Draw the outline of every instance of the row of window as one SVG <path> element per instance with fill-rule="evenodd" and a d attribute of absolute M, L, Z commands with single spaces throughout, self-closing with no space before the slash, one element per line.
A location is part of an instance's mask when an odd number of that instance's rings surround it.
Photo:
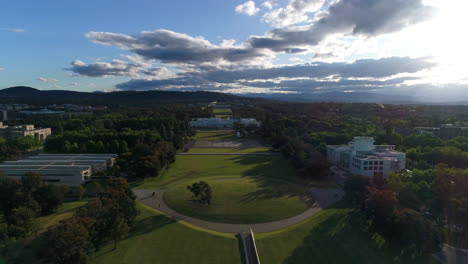
<path fill-rule="evenodd" d="M 369 166 L 370 167 L 364 166 L 364 170 L 376 170 L 376 171 L 378 170 L 383 171 L 383 166 L 377 167 L 379 166 L 373 166 L 375 167 Z"/>
<path fill-rule="evenodd" d="M 360 164 L 369 165 L 383 165 L 383 161 L 363 161 L 363 162 L 360 160 L 356 158 L 353 158 L 353 162 Z"/>

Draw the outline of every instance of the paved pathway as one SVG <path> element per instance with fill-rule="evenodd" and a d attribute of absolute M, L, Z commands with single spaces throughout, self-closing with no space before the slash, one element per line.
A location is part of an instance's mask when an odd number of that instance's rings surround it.
<path fill-rule="evenodd" d="M 280 155 L 280 153 L 268 152 L 250 153 L 191 153 L 186 152 L 182 153 L 177 153 L 177 155 L 258 155 L 256 156 L 261 155 L 270 156 L 274 155 L 275 156 Z"/>
<path fill-rule="evenodd" d="M 298 215 L 290 218 L 272 222 L 255 224 L 229 224 L 206 221 L 190 217 L 177 212 L 166 205 L 163 200 L 164 190 L 162 189 L 151 189 L 139 190 L 135 189 L 134 192 L 138 199 L 145 204 L 158 210 L 178 221 L 185 221 L 189 223 L 206 229 L 227 233 L 239 233 L 248 230 L 250 227 L 254 233 L 268 233 L 288 227 L 303 221 L 312 216 L 324 208 L 341 199 L 343 192 L 339 189 L 311 189 L 310 193 L 315 197 L 317 202 L 312 205 L 309 209 Z M 154 191 L 155 195 L 151 196 Z"/>

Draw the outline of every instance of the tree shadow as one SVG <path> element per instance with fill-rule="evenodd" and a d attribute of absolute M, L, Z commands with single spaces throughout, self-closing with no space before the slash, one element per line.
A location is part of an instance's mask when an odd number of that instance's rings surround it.
<path fill-rule="evenodd" d="M 287 257 L 283 263 L 290 264 L 295 263 L 307 263 L 314 259 L 314 263 L 380 263 L 380 259 L 377 259 L 372 262 L 367 262 L 366 257 L 369 250 L 380 250 L 379 246 L 375 244 L 362 241 L 359 233 L 363 233 L 359 226 L 353 227 L 344 223 L 350 219 L 338 215 L 334 215 L 323 222 L 311 231 L 304 239 L 301 246 L 295 249 L 290 256 Z M 360 242 L 362 250 L 356 252 L 356 248 L 360 248 L 354 244 Z M 371 241 L 364 233 L 362 238 Z"/>
<path fill-rule="evenodd" d="M 397 252 L 389 247 L 379 235 L 369 231 L 368 226 L 355 215 L 347 213 L 348 214 L 336 214 L 329 217 L 310 230 L 310 232 L 304 239 L 301 245 L 295 249 L 282 263 L 289 264 L 314 263 L 389 263 L 421 263 L 415 260 L 410 261 L 405 259 L 400 259 Z M 347 206 L 344 202 L 338 202 L 335 206 L 341 208 Z"/>
<path fill-rule="evenodd" d="M 260 199 L 270 199 L 284 197 L 289 198 L 298 197 L 309 205 L 313 205 L 314 199 L 306 189 L 306 186 L 299 180 L 296 173 L 289 165 L 281 156 L 265 156 L 243 155 L 231 157 L 231 160 L 242 165 L 251 166 L 251 168 L 243 172 L 242 177 L 248 177 L 257 184 L 258 190 L 245 195 L 241 202 L 248 202 Z"/>
<path fill-rule="evenodd" d="M 145 234 L 146 233 L 150 232 L 163 227 L 166 225 L 175 223 L 176 221 L 170 218 L 163 215 L 157 215 L 155 216 L 150 216 L 136 222 L 126 237 L 127 238 L 129 238 Z"/>
<path fill-rule="evenodd" d="M 246 261 L 245 257 L 244 246 L 242 241 L 242 237 L 241 239 L 240 234 L 236 234 L 235 236 L 238 242 L 238 249 L 241 261 L 241 264 L 247 264 Z"/>

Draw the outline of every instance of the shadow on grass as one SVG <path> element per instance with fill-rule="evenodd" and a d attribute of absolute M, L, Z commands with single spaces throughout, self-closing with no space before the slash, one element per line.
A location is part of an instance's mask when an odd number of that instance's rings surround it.
<path fill-rule="evenodd" d="M 242 237 L 241 239 L 240 234 L 236 234 L 236 236 L 235 236 L 238 242 L 238 248 L 241 261 L 241 264 L 247 264 L 245 257 L 244 246 L 242 241 Z"/>
<path fill-rule="evenodd" d="M 386 254 L 380 254 L 382 251 L 382 246 L 369 236 L 366 230 L 348 215 L 337 214 L 328 218 L 313 229 L 304 239 L 301 246 L 295 249 L 290 256 L 287 257 L 283 263 L 290 264 L 310 263 L 311 259 L 315 263 L 394 263 L 383 259 Z"/>
<path fill-rule="evenodd" d="M 295 170 L 285 159 L 280 156 L 242 156 L 244 155 L 232 157 L 231 160 L 242 165 L 253 166 L 253 167 L 245 171 L 242 176 L 251 177 L 258 187 L 257 191 L 246 194 L 242 202 L 247 202 L 260 199 L 270 199 L 284 197 L 289 198 L 298 197 L 309 205 L 313 204 L 314 200 L 305 187 L 307 187 L 297 175 Z"/>
<path fill-rule="evenodd" d="M 133 227 L 130 231 L 126 238 L 129 238 L 145 234 L 163 227 L 166 225 L 175 223 L 176 221 L 163 215 L 158 215 L 156 216 L 150 216 L 136 222 Z"/>

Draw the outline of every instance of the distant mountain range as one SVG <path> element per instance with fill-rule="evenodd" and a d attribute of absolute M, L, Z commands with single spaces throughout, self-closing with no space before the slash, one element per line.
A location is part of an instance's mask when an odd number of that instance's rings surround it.
<path fill-rule="evenodd" d="M 335 102 L 358 103 L 408 104 L 452 104 L 468 105 L 468 101 L 461 101 L 438 99 L 422 99 L 419 97 L 415 97 L 403 95 L 384 94 L 369 92 L 343 92 L 337 91 L 321 93 L 295 94 L 260 94 L 256 93 L 237 95 L 214 92 L 202 91 L 189 92 L 167 91 L 129 91 L 107 92 L 95 91 L 97 92 L 81 92 L 65 90 L 39 90 L 34 88 L 23 86 L 17 86 L 0 90 L 0 103 L 7 103 L 50 104 L 60 104 L 67 103 L 101 105 L 116 106 L 120 105 L 141 106 L 151 106 L 155 104 L 184 103 L 209 102 L 219 100 L 248 102 L 253 100 L 257 101 L 267 99 L 280 101 L 299 102 Z"/>
<path fill-rule="evenodd" d="M 82 104 L 98 105 L 117 106 L 121 105 L 132 106 L 153 106 L 156 104 L 168 104 L 206 102 L 207 103 L 218 100 L 226 100 L 233 101 L 238 100 L 243 101 L 258 100 L 256 99 L 221 93 L 203 91 L 189 92 L 155 91 L 127 91 L 111 92 L 107 93 L 103 92 L 81 92 L 65 90 L 39 90 L 34 88 L 22 86 L 18 86 L 0 90 L 0 103 L 20 103 L 46 105 L 51 104 L 61 104 L 65 103 Z"/>
<path fill-rule="evenodd" d="M 408 104 L 419 103 L 415 98 L 409 96 L 399 95 L 393 95 L 383 94 L 364 92 L 344 92 L 335 91 L 331 92 L 310 94 L 250 94 L 246 96 L 255 97 L 268 98 L 278 100 L 288 101 L 303 102 L 336 102 L 359 103 L 375 103 L 398 104 Z"/>

